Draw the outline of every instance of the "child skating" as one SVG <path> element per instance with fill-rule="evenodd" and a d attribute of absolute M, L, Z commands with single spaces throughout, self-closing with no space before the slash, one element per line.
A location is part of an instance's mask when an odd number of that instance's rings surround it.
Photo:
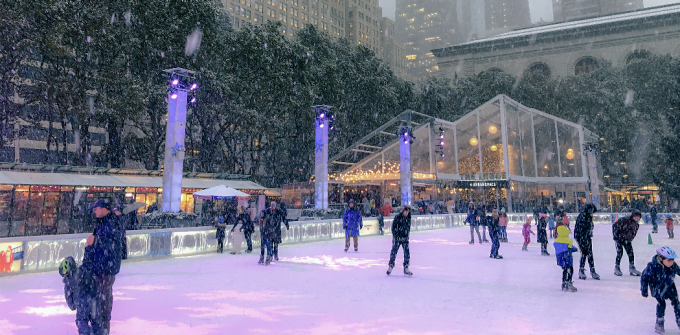
<path fill-rule="evenodd" d="M 674 234 L 673 229 L 674 229 L 673 220 L 670 214 L 667 214 L 666 217 L 665 222 L 667 230 L 669 237 L 669 239 L 673 239 L 674 238 Z"/>
<path fill-rule="evenodd" d="M 573 285 L 572 276 L 573 278 L 573 257 L 572 253 L 579 250 L 573 246 L 573 240 L 569 238 L 570 231 L 565 226 L 561 226 L 556 229 L 559 237 L 555 239 L 554 246 L 558 266 L 562 267 L 563 271 L 562 280 L 562 291 L 576 292 L 577 290 Z"/>
<path fill-rule="evenodd" d="M 554 214 L 550 214 L 552 215 L 548 216 L 547 220 L 549 232 L 549 238 L 554 239 L 556 238 L 555 229 L 556 229 L 555 224 L 555 219 Z"/>
<path fill-rule="evenodd" d="M 658 303 L 656 310 L 656 322 L 655 329 L 657 333 L 664 333 L 664 318 L 666 306 L 666 300 L 669 299 L 673 307 L 676 319 L 676 323 L 680 328 L 680 303 L 676 286 L 674 282 L 674 275 L 680 275 L 680 267 L 673 261 L 678 257 L 673 249 L 666 246 L 657 249 L 657 253 L 648 264 L 644 270 L 641 277 L 641 292 L 643 297 L 648 297 L 648 289 L 651 290 L 652 297 L 656 298 Z"/>
<path fill-rule="evenodd" d="M 535 234 L 531 229 L 531 218 L 527 216 L 525 224 L 523 225 L 522 234 L 524 238 L 524 243 L 522 249 L 524 251 L 528 251 L 528 246 L 531 241 L 531 237 L 530 239 L 531 234 L 535 235 Z"/>
<path fill-rule="evenodd" d="M 544 213 L 541 213 L 540 216 L 537 227 L 537 240 L 541 245 L 541 254 L 544 256 L 550 256 L 547 250 L 548 239 L 546 230 L 547 226 L 546 217 L 548 216 Z M 559 230 L 558 233 L 559 236 Z"/>
<path fill-rule="evenodd" d="M 59 268 L 59 272 L 63 279 L 65 296 L 68 307 L 72 310 L 76 310 L 76 324 L 79 335 L 102 334 L 106 331 L 99 311 L 96 284 L 90 271 L 82 266 L 78 267 L 76 263 L 72 257 L 68 257 L 61 262 Z"/>

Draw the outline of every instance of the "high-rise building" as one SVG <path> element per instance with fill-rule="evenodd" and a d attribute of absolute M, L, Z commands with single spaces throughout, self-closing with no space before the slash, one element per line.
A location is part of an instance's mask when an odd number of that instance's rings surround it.
<path fill-rule="evenodd" d="M 221 0 L 227 9 L 234 16 L 233 26 L 238 29 L 247 23 L 260 24 L 269 21 L 279 21 L 283 23 L 282 31 L 287 37 L 292 38 L 297 30 L 303 29 L 306 24 L 312 24 L 336 38 L 345 38 L 354 46 L 362 45 L 374 52 L 377 57 L 384 59 L 397 74 L 404 73 L 405 59 L 403 48 L 395 39 L 394 23 L 390 20 L 382 17 L 382 9 L 378 4 L 378 0 Z M 386 49 L 389 54 L 383 55 Z"/>
<path fill-rule="evenodd" d="M 595 17 L 629 11 L 638 10 L 643 8 L 643 0 L 553 0 L 553 14 L 555 22 L 570 21 Z"/>
<path fill-rule="evenodd" d="M 525 27 L 531 25 L 528 0 L 397 0 L 396 7 L 396 27 L 398 32 L 397 37 L 403 43 L 406 54 L 407 70 L 409 77 L 416 79 L 438 70 L 434 56 L 430 51 L 434 49 L 442 48 L 506 32 L 511 30 Z"/>

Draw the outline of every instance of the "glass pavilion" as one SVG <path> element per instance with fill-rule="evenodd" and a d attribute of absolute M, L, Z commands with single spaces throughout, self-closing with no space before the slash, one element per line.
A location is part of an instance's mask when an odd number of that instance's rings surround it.
<path fill-rule="evenodd" d="M 488 204 L 495 209 L 505 207 L 508 212 L 527 212 L 538 206 L 556 207 L 563 204 L 568 211 L 576 211 L 579 205 L 589 200 L 588 181 L 599 182 L 598 176 L 589 177 L 587 163 L 581 149 L 586 141 L 597 140 L 596 136 L 582 126 L 522 105 L 506 96 L 500 95 L 454 122 L 419 115 L 424 121 L 411 123 L 411 118 L 397 117 L 399 125 L 410 125 L 415 138 L 411 146 L 413 200 L 425 199 L 445 205 L 449 211 L 462 211 L 469 201 Z M 355 163 L 341 162 L 342 153 L 330 162 L 345 168 L 335 175 L 335 194 L 340 193 L 339 202 L 346 202 L 350 198 L 372 197 L 385 200 L 395 198 L 400 201 L 400 163 L 399 142 L 395 136 L 383 146 L 370 145 L 370 141 L 361 141 L 344 153 L 359 152 L 368 154 Z M 390 135 L 381 128 L 375 134 Z"/>

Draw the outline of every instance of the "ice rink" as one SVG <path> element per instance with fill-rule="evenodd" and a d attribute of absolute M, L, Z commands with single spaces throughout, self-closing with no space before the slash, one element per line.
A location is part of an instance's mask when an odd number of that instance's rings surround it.
<path fill-rule="evenodd" d="M 469 227 L 411 233 L 411 268 L 415 276 L 407 277 L 402 274 L 402 256 L 401 250 L 392 276 L 385 275 L 391 244 L 391 235 L 360 238 L 359 252 L 343 252 L 343 240 L 280 246 L 281 261 L 268 266 L 257 265 L 259 254 L 215 254 L 148 261 L 124 262 L 114 285 L 112 334 L 194 335 L 199 334 L 589 334 L 654 334 L 655 299 L 641 297 L 639 278 L 627 275 L 627 256 L 622 261 L 623 278 L 613 275 L 615 252 L 609 224 L 595 227 L 594 249 L 596 268 L 602 277 L 601 281 L 573 279 L 578 293 L 561 292 L 561 269 L 556 265 L 552 243 L 549 247 L 550 257 L 542 256 L 534 235 L 528 252 L 521 251 L 521 226 L 513 226 L 508 229 L 510 243 L 501 243 L 500 253 L 504 260 L 489 259 L 490 243 L 469 245 Z M 0 277 L 0 334 L 75 334 L 75 312 L 70 311 L 64 301 L 61 277 L 55 272 Z M 654 245 L 647 245 L 647 236 L 652 227 L 642 226 L 634 243 L 637 267 L 641 272 L 660 245 L 669 245 L 680 250 L 680 240 L 668 240 L 664 229 L 653 235 Z M 667 333 L 680 335 L 669 303 L 666 318 Z"/>

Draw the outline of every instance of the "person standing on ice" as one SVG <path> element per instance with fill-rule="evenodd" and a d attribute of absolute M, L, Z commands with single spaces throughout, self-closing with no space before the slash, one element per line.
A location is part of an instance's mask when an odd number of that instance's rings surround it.
<path fill-rule="evenodd" d="M 658 212 L 656 207 L 654 203 L 649 202 L 648 205 L 650 206 L 650 210 L 649 210 L 651 219 L 652 227 L 653 225 L 652 233 L 657 233 L 658 231 L 657 218 Z"/>
<path fill-rule="evenodd" d="M 261 256 L 257 264 L 261 264 L 270 265 L 274 253 L 272 244 L 276 234 L 275 230 L 277 226 L 275 222 L 279 219 L 275 217 L 279 215 L 276 209 L 276 203 L 272 201 L 271 203 L 271 207 L 262 211 L 260 221 L 261 249 Z M 266 262 L 264 257 L 265 253 L 265 248 L 267 252 Z"/>
<path fill-rule="evenodd" d="M 477 217 L 477 213 L 474 207 L 474 203 L 470 202 L 468 206 L 467 216 L 466 221 L 470 226 L 471 239 L 470 244 L 474 244 L 474 232 L 477 232 L 478 239 L 480 244 L 482 244 L 482 238 L 479 231 L 479 224 L 478 226 L 479 218 Z"/>
<path fill-rule="evenodd" d="M 507 243 L 508 241 L 507 231 L 508 219 L 507 215 L 505 211 L 505 208 L 502 208 L 499 214 L 498 221 L 498 223 L 500 227 L 500 242 L 502 242 Z"/>
<path fill-rule="evenodd" d="M 122 210 L 123 209 L 122 205 L 117 205 L 114 209 L 114 213 L 116 216 L 119 230 L 121 234 L 120 238 L 121 246 L 121 259 L 123 260 L 127 259 L 127 249 L 126 228 L 128 225 L 128 215 L 123 215 Z"/>
<path fill-rule="evenodd" d="M 528 245 L 530 244 L 531 240 L 530 236 L 531 234 L 535 235 L 535 234 L 531 229 L 531 223 L 532 219 L 529 217 L 527 217 L 524 225 L 523 226 L 522 234 L 524 238 L 524 243 L 522 249 L 524 251 L 528 251 Z"/>
<path fill-rule="evenodd" d="M 487 219 L 485 207 L 482 203 L 482 205 L 478 206 L 476 213 L 478 222 L 478 225 L 482 227 L 482 241 L 485 242 L 489 242 L 486 237 L 486 232 L 488 224 Z"/>
<path fill-rule="evenodd" d="M 616 255 L 615 276 L 622 276 L 622 273 L 620 269 L 620 264 L 623 253 L 623 249 L 625 249 L 629 259 L 629 271 L 631 276 L 639 276 L 642 274 L 634 267 L 634 253 L 632 245 L 632 241 L 636 236 L 639 229 L 639 221 L 641 218 L 641 212 L 635 208 L 630 216 L 621 218 L 614 223 L 612 227 L 613 233 L 613 238 L 616 244 L 617 256 Z"/>
<path fill-rule="evenodd" d="M 384 230 L 383 232 L 384 226 L 384 217 L 389 217 L 392 211 L 392 207 L 389 202 L 390 201 L 385 201 L 385 205 L 381 207 L 379 211 L 379 220 L 378 218 L 379 224 L 379 233 L 380 235 L 384 235 Z"/>
<path fill-rule="evenodd" d="M 492 243 L 490 258 L 498 259 L 502 259 L 504 258 L 500 255 L 498 253 L 500 245 L 500 241 L 501 229 L 498 222 L 499 218 L 497 213 L 493 213 L 493 217 L 486 218 L 489 225 L 489 233 Z"/>
<path fill-rule="evenodd" d="M 680 328 L 680 303 L 676 286 L 674 280 L 675 275 L 680 275 L 680 268 L 673 260 L 679 258 L 673 249 L 667 246 L 664 246 L 657 249 L 657 253 L 648 264 L 644 270 L 641 277 L 641 293 L 643 297 L 648 298 L 650 288 L 653 297 L 657 299 L 655 332 L 660 333 L 665 332 L 664 325 L 664 320 L 666 305 L 666 299 L 670 300 L 676 317 L 676 323 Z"/>
<path fill-rule="evenodd" d="M 247 244 L 247 249 L 244 251 L 247 253 L 252 253 L 252 241 L 251 236 L 254 231 L 254 225 L 251 219 L 251 213 L 246 210 L 244 206 L 239 206 L 239 214 L 237 218 L 237 222 L 242 224 L 241 230 L 243 231 L 245 240 Z"/>
<path fill-rule="evenodd" d="M 546 230 L 547 224 L 546 218 L 548 214 L 540 213 L 537 228 L 538 233 L 537 237 L 537 241 L 541 244 L 541 254 L 544 256 L 550 256 L 547 250 L 548 239 Z M 559 230 L 558 235 L 559 237 Z"/>
<path fill-rule="evenodd" d="M 667 232 L 670 240 L 674 238 L 674 231 L 673 233 L 674 228 L 672 216 L 669 214 L 667 214 L 664 223 L 666 224 Z"/>
<path fill-rule="evenodd" d="M 592 245 L 593 231 L 594 227 L 593 220 L 593 214 L 597 212 L 596 205 L 589 203 L 584 206 L 582 211 L 577 218 L 574 231 L 574 236 L 578 244 L 581 254 L 579 275 L 579 279 L 586 280 L 585 268 L 586 260 L 587 260 L 590 266 L 590 272 L 593 279 L 600 280 L 600 276 L 595 272 Z"/>
<path fill-rule="evenodd" d="M 237 206 L 237 216 L 235 220 L 235 223 L 231 230 L 232 236 L 232 249 L 231 254 L 240 254 L 241 250 L 241 246 L 244 240 L 244 236 L 243 232 L 244 228 L 244 214 L 245 210 L 243 206 Z"/>
<path fill-rule="evenodd" d="M 410 276 L 413 274 L 409 270 L 410 258 L 409 239 L 411 224 L 411 213 L 410 215 L 411 207 L 408 205 L 403 205 L 399 214 L 394 218 L 392 226 L 393 244 L 390 255 L 390 259 L 388 265 L 387 275 L 391 274 L 394 267 L 397 254 L 401 245 L 403 249 L 404 255 L 404 274 Z"/>
<path fill-rule="evenodd" d="M 345 231 L 345 246 L 344 250 L 346 253 L 350 246 L 350 238 L 352 238 L 354 242 L 354 248 L 355 252 L 358 252 L 358 244 L 359 230 L 363 228 L 363 223 L 361 213 L 354 205 L 353 199 L 349 199 L 348 206 L 343 215 L 343 228 Z"/>
<path fill-rule="evenodd" d="M 98 310 L 101 314 L 102 327 L 106 330 L 103 334 L 108 334 L 110 330 L 110 324 L 113 299 L 112 287 L 115 281 L 115 276 L 120 271 L 122 251 L 120 241 L 122 234 L 118 226 L 116 217 L 111 211 L 111 204 L 109 200 L 103 198 L 96 201 L 90 208 L 94 213 L 98 227 L 94 234 L 87 238 L 87 243 L 81 267 L 82 267 L 91 274 L 96 284 L 97 294 L 97 304 Z"/>
<path fill-rule="evenodd" d="M 274 230 L 275 232 L 275 236 L 272 241 L 274 259 L 277 261 L 279 260 L 278 253 L 278 246 L 282 241 L 282 229 L 281 224 L 283 223 L 286 227 L 287 230 L 289 230 L 289 226 L 287 218 L 287 212 L 286 208 L 285 203 L 281 202 L 280 207 L 277 211 L 276 208 L 276 202 L 272 201 L 271 204 L 272 208 L 277 212 L 278 216 L 275 217 L 275 226 Z"/>
<path fill-rule="evenodd" d="M 566 227 L 562 226 L 557 228 L 558 230 L 558 236 L 555 240 L 554 245 L 557 261 L 557 265 L 563 268 L 562 283 L 562 291 L 576 292 L 577 290 L 573 285 L 572 276 L 573 278 L 573 257 L 572 253 L 578 251 L 577 247 L 573 247 L 573 242 L 569 237 L 570 232 Z"/>

